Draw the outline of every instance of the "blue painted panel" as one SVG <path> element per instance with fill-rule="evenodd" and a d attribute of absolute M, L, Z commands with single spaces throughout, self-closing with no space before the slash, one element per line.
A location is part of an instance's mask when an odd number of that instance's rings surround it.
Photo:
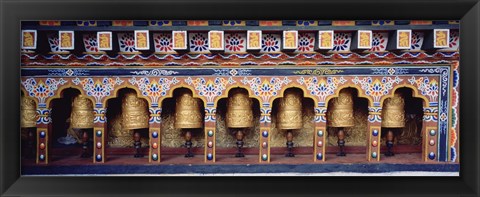
<path fill-rule="evenodd" d="M 284 20 L 283 22 L 282 20 L 282 25 L 285 26 L 296 26 L 296 21 L 294 20 Z"/>
<path fill-rule="evenodd" d="M 172 26 L 187 26 L 187 21 L 172 21 Z"/>
<path fill-rule="evenodd" d="M 330 20 L 320 20 L 319 22 L 318 20 L 318 25 L 321 26 L 331 25 L 332 23 L 332 21 Z"/>
<path fill-rule="evenodd" d="M 77 26 L 76 21 L 61 21 L 60 24 L 61 22 L 61 26 L 76 26 L 76 24 Z"/>
<path fill-rule="evenodd" d="M 222 25 L 222 21 L 220 20 L 209 20 L 208 23 L 209 26 L 221 26 Z"/>
<path fill-rule="evenodd" d="M 259 21 L 257 20 L 247 20 L 246 22 L 246 26 L 259 26 Z"/>
<path fill-rule="evenodd" d="M 356 25 L 371 25 L 371 21 L 367 20 L 364 20 L 360 21 L 356 21 Z"/>
<path fill-rule="evenodd" d="M 112 22 L 110 21 L 97 21 L 97 26 L 111 26 L 112 24 Z"/>
<path fill-rule="evenodd" d="M 133 23 L 134 26 L 148 26 L 148 21 L 138 21 L 134 20 Z"/>

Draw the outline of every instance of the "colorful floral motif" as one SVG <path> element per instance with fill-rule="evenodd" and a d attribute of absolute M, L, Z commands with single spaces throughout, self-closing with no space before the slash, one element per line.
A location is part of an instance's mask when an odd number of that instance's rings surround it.
<path fill-rule="evenodd" d="M 246 39 L 246 34 L 238 33 L 226 33 L 225 38 L 225 52 L 245 52 L 246 50 L 246 45 L 245 47 Z"/>
<path fill-rule="evenodd" d="M 387 77 L 383 77 L 381 80 L 377 79 L 373 80 L 372 77 L 364 77 L 361 79 L 358 77 L 356 77 L 351 81 L 355 84 L 360 84 L 362 89 L 364 90 L 366 95 L 373 97 L 374 104 L 375 106 L 379 106 L 380 98 L 385 95 L 388 95 L 390 90 L 392 89 L 394 84 L 399 84 L 399 83 L 404 80 L 402 79 L 397 76 L 395 78 Z"/>
<path fill-rule="evenodd" d="M 134 77 L 129 80 L 129 81 L 132 85 L 136 85 L 142 93 L 143 96 L 146 96 L 150 98 L 152 103 L 152 106 L 158 106 L 158 99 L 167 95 L 168 90 L 170 90 L 171 85 L 176 84 L 180 82 L 174 77 L 170 79 L 166 78 L 160 78 L 159 77 L 158 82 L 154 79 L 146 77 L 143 77 L 138 80 Z"/>
<path fill-rule="evenodd" d="M 310 77 L 306 78 L 302 77 L 301 78 L 297 80 L 301 85 L 305 84 L 310 92 L 310 94 L 315 95 L 320 98 L 319 99 L 319 103 L 325 103 L 325 100 L 328 95 L 333 95 L 339 84 L 343 84 L 348 81 L 346 80 L 342 77 L 336 78 L 338 77 L 327 77 L 326 80 L 324 78 L 320 78 L 320 80 L 316 77 Z"/>
<path fill-rule="evenodd" d="M 236 81 L 235 82 L 231 76 L 227 79 L 218 77 L 213 80 L 205 80 L 207 79 L 201 77 L 197 78 L 193 78 L 189 77 L 184 81 L 189 85 L 193 85 L 198 92 L 199 95 L 205 97 L 207 100 L 207 105 L 212 105 L 214 102 L 215 97 L 220 96 L 222 95 L 224 90 L 226 89 L 227 85 L 235 83 Z"/>
<path fill-rule="evenodd" d="M 153 35 L 155 50 L 155 52 L 159 52 L 170 53 L 175 51 L 171 48 L 173 48 L 172 39 L 172 35 L 168 33 L 154 33 Z"/>
<path fill-rule="evenodd" d="M 280 45 L 281 35 L 279 34 L 262 34 L 262 41 L 261 46 L 262 44 L 261 51 L 259 52 L 264 52 L 268 53 L 273 52 L 279 52 L 280 50 Z"/>
<path fill-rule="evenodd" d="M 190 33 L 189 36 L 190 51 L 193 52 L 208 52 L 208 37 L 207 33 Z"/>
<path fill-rule="evenodd" d="M 315 34 L 313 33 L 299 33 L 298 43 L 298 47 L 296 50 L 296 52 L 312 52 L 314 51 L 315 39 Z"/>
<path fill-rule="evenodd" d="M 416 85 L 418 90 L 420 90 L 422 95 L 430 97 L 429 98 L 431 103 L 434 102 L 438 102 L 438 96 L 439 86 L 438 82 L 434 79 L 431 80 L 427 77 L 419 77 L 417 80 L 414 75 L 412 78 L 407 80 L 413 85 Z"/>
<path fill-rule="evenodd" d="M 277 96 L 278 92 L 283 86 L 284 85 L 288 84 L 292 81 L 287 77 L 282 78 L 284 79 L 273 77 L 269 80 L 265 79 L 262 80 L 260 77 L 249 78 L 245 77 L 241 82 L 246 85 L 249 85 L 256 96 L 257 96 L 263 99 L 262 100 L 263 104 L 269 103 L 269 99 L 273 96 Z"/>
<path fill-rule="evenodd" d="M 450 35 L 449 46 L 451 49 L 457 50 L 459 46 L 459 41 L 460 43 L 459 38 L 460 40 L 459 35 L 459 31 L 450 31 Z"/>
<path fill-rule="evenodd" d="M 372 44 L 372 48 L 368 50 L 372 52 L 381 52 L 385 51 L 385 50 L 387 46 L 388 40 L 388 33 L 386 32 L 381 32 L 379 33 L 373 33 Z"/>
<path fill-rule="evenodd" d="M 460 42 L 459 31 L 451 30 L 450 31 L 449 47 L 447 48 L 439 49 L 439 51 L 457 51 L 459 47 Z"/>
<path fill-rule="evenodd" d="M 411 42 L 411 46 L 410 50 L 414 51 L 418 51 L 421 50 L 423 43 L 424 38 L 424 34 L 423 32 L 413 31 L 412 34 Z"/>
<path fill-rule="evenodd" d="M 39 103 L 38 104 L 39 107 L 45 107 L 46 105 L 46 99 L 55 95 L 55 91 L 58 89 L 59 85 L 62 85 L 68 82 L 62 78 L 57 79 L 51 78 L 47 78 L 44 83 L 41 79 L 37 82 L 34 78 L 29 78 L 22 82 L 22 83 L 29 96 L 37 98 Z"/>
<path fill-rule="evenodd" d="M 96 35 L 94 34 L 84 34 L 83 37 L 83 42 L 85 47 L 85 51 L 88 52 L 98 52 L 97 39 Z"/>
<path fill-rule="evenodd" d="M 350 52 L 351 38 L 352 40 L 352 33 L 335 33 L 334 36 L 334 45 L 333 49 L 328 52 Z"/>
<path fill-rule="evenodd" d="M 51 51 L 52 52 L 66 52 L 66 50 L 63 50 L 59 49 L 59 43 L 58 34 L 49 34 L 48 36 L 48 40 Z"/>
<path fill-rule="evenodd" d="M 135 48 L 135 44 L 134 35 L 133 33 L 118 33 L 118 40 L 120 48 L 120 52 L 138 52 Z"/>
<path fill-rule="evenodd" d="M 119 78 L 120 77 L 112 78 L 108 78 L 106 77 L 102 79 L 97 79 L 96 81 L 92 78 L 85 78 L 81 80 L 80 78 L 76 78 L 71 81 L 76 85 L 82 85 L 83 88 L 88 96 L 92 96 L 95 98 L 97 107 L 101 107 L 102 105 L 102 99 L 107 96 L 110 96 L 112 91 L 114 90 L 114 86 L 122 84 L 124 81 Z"/>

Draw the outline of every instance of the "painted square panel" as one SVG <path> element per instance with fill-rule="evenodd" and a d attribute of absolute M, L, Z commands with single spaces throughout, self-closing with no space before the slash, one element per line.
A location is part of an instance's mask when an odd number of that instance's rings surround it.
<path fill-rule="evenodd" d="M 60 49 L 64 49 L 73 50 L 74 48 L 74 31 L 59 31 L 59 35 L 58 33 L 59 39 L 59 47 Z"/>
<path fill-rule="evenodd" d="M 87 33 L 83 34 L 83 43 L 85 51 L 85 52 L 90 53 L 94 53 L 99 52 L 98 48 L 97 39 L 97 35 L 92 33 Z"/>
<path fill-rule="evenodd" d="M 273 53 L 280 52 L 281 38 L 281 34 L 267 33 L 269 34 L 263 34 L 262 37 L 262 41 L 261 45 L 262 45 L 260 52 L 267 53 Z"/>
<path fill-rule="evenodd" d="M 35 30 L 22 30 L 22 49 L 36 49 L 37 39 L 37 31 Z"/>
<path fill-rule="evenodd" d="M 134 34 L 129 32 L 130 33 L 118 33 L 118 40 L 120 51 L 120 52 L 127 53 L 136 53 L 138 52 L 135 47 L 135 45 Z"/>
<path fill-rule="evenodd" d="M 292 31 L 283 31 L 283 49 L 297 49 L 298 45 L 298 31 L 290 30 Z"/>
<path fill-rule="evenodd" d="M 155 52 L 158 53 L 173 53 L 175 52 L 173 49 L 172 34 L 169 32 L 166 32 L 162 33 L 154 33 L 153 36 Z"/>
<path fill-rule="evenodd" d="M 246 52 L 246 46 L 247 34 L 245 33 L 225 33 L 225 52 L 230 53 L 239 53 Z"/>
<path fill-rule="evenodd" d="M 359 49 L 368 49 L 372 48 L 372 31 L 366 30 L 359 30 L 357 33 L 358 38 L 357 43 L 358 41 L 357 45 Z"/>
<path fill-rule="evenodd" d="M 208 33 L 209 47 L 210 50 L 224 50 L 224 45 L 225 47 L 224 40 L 224 32 L 222 31 L 209 31 Z"/>
<path fill-rule="evenodd" d="M 112 50 L 112 32 L 97 32 L 98 50 Z"/>
<path fill-rule="evenodd" d="M 448 48 L 449 46 L 449 45 L 450 37 L 449 39 L 450 34 L 449 29 L 434 29 L 434 48 Z"/>
<path fill-rule="evenodd" d="M 187 39 L 187 31 L 172 31 L 172 35 L 173 49 L 176 50 L 186 50 L 188 49 L 187 44 L 188 46 Z"/>
<path fill-rule="evenodd" d="M 190 52 L 196 52 L 205 53 L 209 52 L 209 48 L 208 33 L 200 32 L 202 33 L 189 33 L 188 36 L 189 44 L 189 48 Z"/>
<path fill-rule="evenodd" d="M 397 30 L 397 39 L 396 48 L 399 49 L 409 49 L 411 48 L 412 32 L 411 30 Z"/>
<path fill-rule="evenodd" d="M 318 34 L 318 43 L 319 41 L 318 48 L 321 49 L 333 49 L 334 45 L 334 40 L 335 36 L 334 31 L 319 31 Z"/>
<path fill-rule="evenodd" d="M 135 48 L 138 50 L 149 50 L 150 45 L 149 38 L 149 31 L 147 30 L 137 30 L 134 32 L 135 38 Z"/>
<path fill-rule="evenodd" d="M 299 33 L 298 40 L 298 48 L 294 51 L 297 52 L 314 52 L 315 40 L 315 33 Z"/>
<path fill-rule="evenodd" d="M 247 31 L 247 49 L 252 50 L 259 50 L 263 47 L 261 46 L 262 40 L 262 31 Z"/>

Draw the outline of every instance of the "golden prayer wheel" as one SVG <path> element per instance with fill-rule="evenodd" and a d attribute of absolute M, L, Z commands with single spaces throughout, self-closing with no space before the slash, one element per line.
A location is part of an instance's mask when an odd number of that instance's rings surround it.
<path fill-rule="evenodd" d="M 228 99 L 227 104 L 226 123 L 228 128 L 244 128 L 253 127 L 253 121 L 252 102 L 247 93 L 241 89 L 231 89 L 231 95 Z"/>
<path fill-rule="evenodd" d="M 71 120 L 71 124 L 72 128 L 79 129 L 93 128 L 94 126 L 94 118 L 93 105 L 91 101 L 86 97 L 82 95 L 79 95 L 74 98 L 72 105 Z"/>
<path fill-rule="evenodd" d="M 350 127 L 354 126 L 353 95 L 353 89 L 344 89 L 339 92 L 339 96 L 333 99 L 327 113 L 327 121 L 329 127 Z"/>
<path fill-rule="evenodd" d="M 126 93 L 123 98 L 122 105 L 122 125 L 124 129 L 140 129 L 149 127 L 149 114 L 146 101 L 142 99 L 137 97 L 136 93 Z"/>
<path fill-rule="evenodd" d="M 404 108 L 405 104 L 403 96 L 399 93 L 395 93 L 393 97 L 386 99 L 385 100 L 383 105 L 382 114 L 382 127 L 387 128 L 401 128 L 405 126 L 405 112 Z"/>
<path fill-rule="evenodd" d="M 303 97 L 301 92 L 297 91 L 294 89 L 287 89 L 284 94 L 284 97 L 279 99 L 279 106 L 277 116 L 277 128 L 286 130 L 293 129 L 301 129 L 303 126 L 302 100 Z"/>
<path fill-rule="evenodd" d="M 36 105 L 34 100 L 25 96 L 23 96 L 21 102 L 21 127 L 24 128 L 36 127 L 37 116 Z"/>
<path fill-rule="evenodd" d="M 192 93 L 186 89 L 182 89 L 176 99 L 175 122 L 175 128 L 179 129 L 198 128 L 203 128 L 203 118 L 201 112 L 201 107 L 202 109 L 201 102 L 197 99 L 193 98 Z"/>

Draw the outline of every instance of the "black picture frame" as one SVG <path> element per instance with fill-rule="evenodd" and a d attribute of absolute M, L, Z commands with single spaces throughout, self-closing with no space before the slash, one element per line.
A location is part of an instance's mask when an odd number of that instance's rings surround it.
<path fill-rule="evenodd" d="M 20 0 L 14 1 L 0 0 L 1 33 L 0 60 L 0 196 L 97 196 L 101 195 L 116 196 L 141 196 L 145 195 L 166 196 L 192 195 L 215 196 L 244 196 L 248 195 L 263 196 L 298 196 L 303 195 L 320 196 L 325 195 L 348 196 L 401 196 L 405 195 L 426 196 L 480 196 L 479 185 L 479 124 L 480 120 L 479 107 L 479 67 L 480 3 L 476 0 L 418 0 L 372 0 L 368 1 L 334 0 L 321 1 L 307 0 L 250 0 L 241 2 L 237 0 L 180 0 L 176 1 L 126 0 L 120 1 L 94 0 L 40 0 L 36 1 Z M 158 19 L 162 18 L 180 20 L 210 19 L 281 20 L 309 19 L 360 20 L 388 19 L 399 20 L 461 20 L 460 36 L 462 41 L 460 52 L 461 56 L 460 71 L 461 89 L 460 93 L 461 167 L 460 177 L 271 177 L 131 177 L 127 176 L 115 177 L 21 177 L 20 168 L 19 102 L 20 92 L 20 20 L 80 20 L 84 19 L 107 20 L 117 20 L 126 19 L 135 20 Z"/>

